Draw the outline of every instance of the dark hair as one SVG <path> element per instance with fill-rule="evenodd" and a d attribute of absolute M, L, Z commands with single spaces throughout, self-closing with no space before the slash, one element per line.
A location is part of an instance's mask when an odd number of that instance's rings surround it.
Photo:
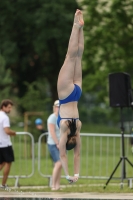
<path fill-rule="evenodd" d="M 13 107 L 13 103 L 10 99 L 6 99 L 2 101 L 0 107 L 1 110 L 3 107 L 7 107 L 8 105 L 12 105 Z"/>
<path fill-rule="evenodd" d="M 77 131 L 76 124 L 76 119 L 72 119 L 72 121 L 68 120 L 68 126 L 70 130 L 70 134 L 68 135 L 68 139 L 66 145 L 66 149 L 69 150 L 73 149 L 76 145 L 76 129 Z"/>

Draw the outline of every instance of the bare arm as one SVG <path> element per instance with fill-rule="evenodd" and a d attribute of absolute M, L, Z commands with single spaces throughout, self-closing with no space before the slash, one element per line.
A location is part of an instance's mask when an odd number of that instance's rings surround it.
<path fill-rule="evenodd" d="M 66 146 L 67 138 L 67 134 L 66 129 L 63 133 L 62 131 L 62 127 L 61 129 L 61 133 L 59 145 L 60 157 L 63 168 L 66 176 L 70 175 L 69 174 L 68 169 L 68 161 L 66 151 Z"/>
<path fill-rule="evenodd" d="M 60 142 L 60 154 L 62 165 L 64 169 L 66 177 L 66 178 L 69 182 L 70 183 L 76 182 L 78 180 L 80 167 L 80 145 L 81 147 L 80 140 L 80 134 L 78 131 L 76 141 L 77 143 L 75 148 L 74 149 L 74 176 L 69 176 L 68 167 L 68 161 L 66 153 L 66 143 L 67 139 L 65 137 L 63 138 L 62 136 L 62 140 Z"/>
<path fill-rule="evenodd" d="M 5 127 L 4 130 L 6 133 L 7 134 L 11 136 L 15 136 L 16 134 L 16 132 L 12 130 L 8 127 Z"/>
<path fill-rule="evenodd" d="M 76 141 L 76 145 L 74 149 L 74 174 L 79 174 L 80 168 L 80 151 L 81 145 L 80 132 L 82 124 L 80 120 L 78 123 L 78 126 L 76 134 L 77 134 Z"/>
<path fill-rule="evenodd" d="M 52 137 L 52 138 L 57 146 L 58 148 L 59 142 L 55 132 L 55 124 L 50 123 L 48 124 L 49 128 L 49 131 Z"/>
<path fill-rule="evenodd" d="M 78 131 L 77 135 L 76 142 L 77 143 L 74 149 L 74 174 L 79 174 L 80 168 L 80 149 L 81 145 L 80 138 L 80 134 Z"/>
<path fill-rule="evenodd" d="M 61 133 L 59 147 L 60 153 L 60 157 L 63 168 L 67 179 L 70 183 L 75 182 L 78 180 L 78 176 L 80 167 L 80 145 L 81 147 L 80 142 L 80 136 L 81 122 L 79 121 L 78 127 L 80 127 L 77 130 L 76 135 L 77 133 L 76 143 L 77 143 L 75 148 L 74 149 L 74 174 L 76 175 L 72 176 L 69 176 L 68 165 L 68 161 L 66 153 L 66 143 L 68 138 L 67 137 L 67 128 L 64 126 L 66 125 L 62 126 L 61 127 Z"/>

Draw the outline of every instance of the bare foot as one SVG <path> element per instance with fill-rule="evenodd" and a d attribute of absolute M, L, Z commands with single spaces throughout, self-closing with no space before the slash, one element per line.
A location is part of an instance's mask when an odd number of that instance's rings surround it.
<path fill-rule="evenodd" d="M 74 23 L 80 27 L 82 27 L 84 24 L 83 16 L 82 12 L 78 9 L 77 8 L 74 19 Z"/>
<path fill-rule="evenodd" d="M 59 186 L 58 188 L 52 187 L 51 189 L 52 191 L 61 190 L 61 188 Z"/>

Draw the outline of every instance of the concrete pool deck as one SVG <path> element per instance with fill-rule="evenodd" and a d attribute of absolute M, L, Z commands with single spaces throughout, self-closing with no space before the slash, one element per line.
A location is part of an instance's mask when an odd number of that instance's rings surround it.
<path fill-rule="evenodd" d="M 132 199 L 133 200 L 133 193 L 67 193 L 49 192 L 18 192 L 10 191 L 12 192 L 6 191 L 0 191 L 0 198 L 4 198 L 6 200 L 6 198 L 25 198 L 30 198 L 32 199 L 37 198 L 44 199 L 48 198 L 59 199 L 57 198 L 64 199 L 91 199 L 102 200 L 106 199 L 107 200 L 111 199 L 120 200 L 128 200 Z"/>

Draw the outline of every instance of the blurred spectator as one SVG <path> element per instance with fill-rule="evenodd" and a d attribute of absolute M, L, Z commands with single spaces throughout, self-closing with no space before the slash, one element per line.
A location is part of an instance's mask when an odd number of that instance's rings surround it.
<path fill-rule="evenodd" d="M 7 114 L 12 110 L 13 102 L 11 100 L 7 99 L 6 99 L 2 101 L 0 107 L 0 170 L 4 169 L 3 170 L 2 186 L 1 184 L 0 188 L 6 189 L 8 188 L 6 184 L 11 167 L 11 165 L 14 160 L 14 152 L 12 147 L 12 143 L 10 137 L 11 136 L 15 136 L 16 134 L 16 132 L 10 129 L 10 122 L 9 118 Z"/>
<path fill-rule="evenodd" d="M 44 125 L 42 119 L 38 118 L 35 120 L 36 129 L 41 133 L 41 134 L 47 132 L 47 130 L 45 130 Z M 45 134 L 44 140 L 46 144 L 47 141 L 47 136 Z"/>
<path fill-rule="evenodd" d="M 57 119 L 59 108 L 59 100 L 56 100 L 54 103 L 53 108 L 53 112 L 49 117 L 47 121 L 48 133 L 48 141 L 47 139 L 48 147 L 49 151 L 51 156 L 54 163 L 54 166 L 52 176 L 52 190 L 56 190 L 60 189 L 60 183 L 61 171 L 62 167 L 59 154 L 59 146 L 60 132 L 59 128 L 57 124 Z"/>

